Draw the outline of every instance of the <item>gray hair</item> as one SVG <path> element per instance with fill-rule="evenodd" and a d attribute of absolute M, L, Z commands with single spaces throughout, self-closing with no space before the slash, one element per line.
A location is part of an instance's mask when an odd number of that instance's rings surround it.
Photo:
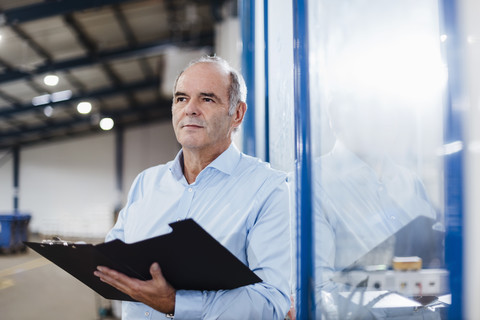
<path fill-rule="evenodd" d="M 201 58 L 191 61 L 186 68 L 181 71 L 178 75 L 174 83 L 173 92 L 174 96 L 178 81 L 183 72 L 190 67 L 199 63 L 215 63 L 222 67 L 225 71 L 229 73 L 230 77 L 230 82 L 228 90 L 229 100 L 229 115 L 234 115 L 237 105 L 241 102 L 246 103 L 247 90 L 243 76 L 235 69 L 224 59 L 215 55 L 213 56 L 202 56 Z"/>

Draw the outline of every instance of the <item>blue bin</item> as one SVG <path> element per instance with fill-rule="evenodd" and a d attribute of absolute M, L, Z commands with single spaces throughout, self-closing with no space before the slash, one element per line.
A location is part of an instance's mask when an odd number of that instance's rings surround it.
<path fill-rule="evenodd" d="M 0 216 L 0 250 L 4 252 L 24 251 L 26 248 L 23 242 L 28 240 L 28 225 L 32 215 L 24 214 L 4 214 Z"/>
<path fill-rule="evenodd" d="M 15 215 L 15 225 L 14 229 L 15 233 L 15 243 L 14 245 L 17 250 L 25 251 L 26 247 L 23 242 L 28 241 L 28 227 L 31 217 L 31 215 L 27 214 L 19 214 Z"/>
<path fill-rule="evenodd" d="M 15 242 L 15 215 L 0 215 L 0 248 L 2 251 L 7 250 L 11 250 Z"/>

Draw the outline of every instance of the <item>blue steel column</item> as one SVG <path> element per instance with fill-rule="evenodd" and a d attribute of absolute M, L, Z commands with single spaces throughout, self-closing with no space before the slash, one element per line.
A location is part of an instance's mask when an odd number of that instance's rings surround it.
<path fill-rule="evenodd" d="M 242 41 L 243 45 L 242 52 L 242 71 L 247 87 L 247 101 L 248 109 L 243 122 L 243 152 L 250 155 L 255 156 L 256 154 L 256 145 L 255 140 L 256 136 L 255 127 L 255 0 L 244 0 L 239 3 L 240 19 L 242 27 Z"/>
<path fill-rule="evenodd" d="M 268 31 L 269 31 L 268 26 L 268 0 L 264 0 L 264 45 L 265 49 L 264 54 L 264 60 L 265 70 L 264 74 L 265 90 L 265 143 L 265 161 L 268 162 L 270 161 L 269 136 L 269 78 L 268 80 L 269 72 L 269 63 L 268 38 L 269 40 Z"/>
<path fill-rule="evenodd" d="M 19 186 L 20 156 L 20 150 L 19 146 L 15 146 L 13 149 L 13 186 L 14 190 L 13 199 L 13 209 L 15 214 L 18 213 L 19 207 Z"/>
<path fill-rule="evenodd" d="M 446 227 L 445 250 L 446 266 L 449 271 L 449 284 L 452 297 L 452 302 L 448 314 L 448 319 L 463 319 L 463 247 L 463 150 L 445 156 L 445 213 Z M 445 45 L 449 79 L 448 79 L 447 102 L 445 116 L 445 144 L 463 141 L 462 126 L 462 112 L 458 107 L 462 94 L 462 81 L 460 64 L 462 43 L 458 29 L 458 12 L 455 0 L 442 0 L 442 13 L 444 33 L 448 36 Z"/>
<path fill-rule="evenodd" d="M 294 94 L 295 128 L 296 176 L 297 222 L 297 303 L 297 319 L 302 320 L 315 318 L 313 259 L 314 255 L 313 230 L 312 197 L 311 139 L 310 126 L 309 62 L 308 27 L 308 0 L 293 0 L 294 70 Z"/>
<path fill-rule="evenodd" d="M 122 200 L 121 202 L 123 187 L 123 179 L 124 157 L 124 130 L 123 126 L 118 126 L 116 130 L 115 141 L 115 169 L 116 177 L 117 201 L 115 211 L 118 212 L 122 209 Z"/>

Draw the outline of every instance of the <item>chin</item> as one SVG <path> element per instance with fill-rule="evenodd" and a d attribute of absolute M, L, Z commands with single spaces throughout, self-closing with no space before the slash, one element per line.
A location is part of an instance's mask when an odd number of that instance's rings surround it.
<path fill-rule="evenodd" d="M 199 141 L 190 139 L 184 139 L 180 141 L 180 145 L 181 144 L 183 148 L 187 148 L 194 149 L 200 148 L 204 145 Z"/>

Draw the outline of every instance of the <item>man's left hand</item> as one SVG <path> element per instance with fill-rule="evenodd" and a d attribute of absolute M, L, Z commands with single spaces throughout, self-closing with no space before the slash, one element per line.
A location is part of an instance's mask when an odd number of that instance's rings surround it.
<path fill-rule="evenodd" d="M 176 291 L 164 278 L 158 263 L 154 263 L 150 268 L 151 280 L 143 281 L 135 278 L 131 278 L 121 273 L 103 266 L 98 266 L 94 274 L 96 276 L 102 281 L 129 295 L 130 297 L 151 307 L 160 312 L 173 314 L 175 307 L 175 297 Z"/>

